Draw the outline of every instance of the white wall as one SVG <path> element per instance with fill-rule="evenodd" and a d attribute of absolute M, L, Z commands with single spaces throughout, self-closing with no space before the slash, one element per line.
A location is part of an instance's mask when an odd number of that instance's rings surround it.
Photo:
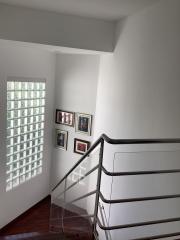
<path fill-rule="evenodd" d="M 0 111 L 1 115 L 0 122 L 0 228 L 4 226 L 33 205 L 49 194 L 49 182 L 50 166 L 52 147 L 53 109 L 54 99 L 54 79 L 55 55 L 47 51 L 35 49 L 30 47 L 22 47 L 12 42 L 1 41 L 0 42 Z M 43 171 L 41 175 L 39 175 L 8 192 L 5 191 L 6 187 L 6 111 L 6 81 L 9 76 L 37 78 L 46 78 L 46 89 L 47 93 L 46 98 L 45 132 L 45 138 L 43 166 Z"/>
<path fill-rule="evenodd" d="M 36 10 L 28 8 L 11 6 L 4 4 L 0 4 L 0 38 L 2 39 L 36 43 L 53 45 L 57 46 L 75 48 L 93 50 L 109 52 L 112 52 L 114 48 L 114 37 L 115 23 L 110 21 L 106 21 L 93 19 L 89 18 L 77 17 L 69 15 L 58 14 L 52 12 Z"/>
<path fill-rule="evenodd" d="M 180 59 L 180 30 L 179 26 L 180 20 L 180 1 L 176 0 L 161 0 L 155 5 L 144 10 L 133 16 L 127 18 L 117 26 L 117 42 L 114 55 L 101 57 L 100 68 L 100 75 L 98 87 L 96 117 L 95 138 L 104 132 L 114 138 L 147 138 L 180 137 L 180 129 L 179 125 L 180 119 L 180 96 L 179 92 L 180 86 L 180 69 L 179 65 Z M 134 237 L 138 234 L 145 235 L 156 233 L 153 227 L 151 231 L 139 230 L 132 232 L 118 232 L 113 239 L 119 239 L 121 235 L 123 239 L 127 239 L 128 233 L 130 238 Z M 128 188 L 127 182 L 124 183 L 123 192 L 119 189 L 120 185 L 114 185 L 114 192 L 126 195 Z M 112 223 L 116 219 L 117 224 L 122 213 L 119 208 L 118 214 L 112 214 Z M 170 202 L 174 208 L 171 213 L 174 211 L 180 215 L 180 211 L 177 202 Z M 105 157 L 106 164 L 112 170 L 113 154 L 110 159 Z M 174 184 L 171 187 L 173 191 L 179 184 L 179 178 L 174 179 Z M 129 221 L 128 210 L 123 216 L 124 222 Z M 139 181 L 142 190 L 145 190 L 144 180 Z M 170 224 L 164 228 L 163 232 L 171 231 Z M 122 151 L 127 149 L 122 148 L 114 151 Z M 159 208 L 161 215 L 164 208 Z M 165 209 L 168 210 L 166 205 L 162 204 Z M 136 168 L 142 166 L 137 163 Z M 122 163 L 118 162 L 120 169 Z M 132 163 L 130 161 L 129 169 Z M 159 166 L 163 168 L 164 164 Z M 168 184 L 165 180 L 164 184 Z"/>
<path fill-rule="evenodd" d="M 55 114 L 55 109 L 60 109 L 75 112 L 85 113 L 93 115 L 93 120 L 92 122 L 94 127 L 95 116 L 96 98 L 97 88 L 97 84 L 99 69 L 99 55 L 71 54 L 57 54 L 56 63 L 56 73 L 55 96 L 55 101 L 54 116 Z M 92 136 L 88 136 L 84 134 L 75 133 L 75 129 L 76 128 L 57 124 L 54 124 L 55 128 L 57 128 L 68 131 L 68 146 L 67 151 L 60 149 L 54 147 L 53 152 L 52 167 L 51 176 L 52 174 L 51 183 L 52 187 L 56 185 L 58 182 L 73 165 L 79 160 L 82 155 L 77 154 L 73 152 L 74 146 L 74 138 L 78 138 L 86 140 L 92 142 Z M 79 188 L 75 190 L 75 194 L 77 197 L 77 192 L 80 191 L 80 188 L 83 188 L 82 192 L 87 190 L 86 186 L 79 186 Z M 88 166 L 88 162 L 84 166 L 86 169 Z M 93 136 L 93 129 L 92 134 Z"/>

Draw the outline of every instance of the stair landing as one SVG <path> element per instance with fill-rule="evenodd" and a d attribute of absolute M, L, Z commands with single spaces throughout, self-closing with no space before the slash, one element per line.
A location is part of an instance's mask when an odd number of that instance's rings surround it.
<path fill-rule="evenodd" d="M 83 232 L 73 232 L 70 230 L 68 231 L 74 223 L 75 222 L 68 221 L 68 228 L 65 234 L 65 236 L 62 232 L 61 228 L 58 228 L 58 232 L 49 232 L 50 226 L 49 227 L 51 200 L 50 196 L 49 196 L 43 200 L 30 209 L 12 222 L 0 230 L 0 240 L 19 240 L 25 239 L 23 240 L 29 239 L 36 240 L 41 239 L 48 240 L 72 240 L 70 239 L 77 240 L 92 240 L 92 235 L 91 237 L 89 233 Z"/>

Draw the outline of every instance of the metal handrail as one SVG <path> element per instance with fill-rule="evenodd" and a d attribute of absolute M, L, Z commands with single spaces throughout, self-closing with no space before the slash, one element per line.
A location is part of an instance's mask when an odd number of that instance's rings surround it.
<path fill-rule="evenodd" d="M 161 174 L 180 173 L 180 169 L 159 170 L 141 171 L 116 172 L 111 172 L 106 169 L 103 165 L 104 142 L 114 145 L 114 144 L 124 145 L 149 144 L 163 144 L 180 143 L 180 138 L 170 139 L 113 139 L 104 134 L 102 134 L 98 139 L 80 159 L 67 173 L 56 185 L 52 190 L 52 192 L 72 173 L 74 169 L 80 165 L 85 158 L 89 157 L 91 152 L 100 144 L 99 162 L 97 165 L 85 174 L 75 182 L 65 189 L 59 196 L 66 193 L 67 191 L 96 170 L 98 170 L 97 182 L 97 186 L 95 190 L 88 193 L 75 199 L 67 204 L 75 202 L 88 197 L 94 194 L 96 194 L 94 214 L 90 215 L 94 218 L 94 235 L 97 235 L 96 224 L 102 229 L 106 231 L 108 230 L 112 230 L 128 228 L 158 224 L 165 223 L 175 222 L 180 221 L 180 218 L 170 218 L 158 220 L 140 222 L 121 225 L 109 226 L 103 226 L 100 221 L 98 217 L 98 212 L 99 200 L 101 199 L 102 202 L 109 204 L 128 203 L 132 202 L 151 201 L 156 200 L 167 199 L 180 198 L 180 194 L 166 195 L 157 196 L 141 197 L 121 199 L 105 199 L 103 195 L 100 190 L 102 171 L 106 175 L 111 177 L 116 176 L 127 176 L 146 175 Z M 179 236 L 180 233 L 173 233 L 169 234 L 165 234 L 151 237 L 138 238 L 138 240 L 155 239 L 166 237 Z"/>
<path fill-rule="evenodd" d="M 102 140 L 109 144 L 116 145 L 116 144 L 125 145 L 134 144 L 132 145 L 139 144 L 161 144 L 168 143 L 166 144 L 175 143 L 180 143 L 180 138 L 170 139 L 165 139 L 161 138 L 157 139 L 117 139 L 109 138 L 106 134 L 102 134 L 97 140 L 88 150 L 79 160 L 67 173 L 56 185 L 52 190 L 52 192 L 70 175 L 77 166 L 79 166 L 82 161 L 87 157 L 88 157 L 91 152 L 102 142 Z M 113 176 L 112 174 L 111 176 Z"/>
<path fill-rule="evenodd" d="M 157 224 L 168 223 L 180 221 L 180 217 L 178 218 L 171 218 L 163 219 L 159 220 L 147 221 L 142 222 L 134 223 L 119 225 L 109 226 L 107 227 L 102 225 L 99 219 L 100 218 L 96 218 L 98 219 L 98 223 L 99 227 L 103 230 L 111 230 L 124 229 L 137 227 L 144 226 L 153 225 Z"/>
<path fill-rule="evenodd" d="M 103 165 L 102 170 L 106 175 L 111 176 L 124 176 L 145 175 L 160 174 L 178 173 L 180 173 L 180 169 L 176 169 L 164 170 L 159 170 L 143 171 L 137 171 L 121 172 L 113 172 L 107 171 L 105 167 Z"/>
<path fill-rule="evenodd" d="M 148 197 L 140 197 L 134 198 L 118 199 L 113 200 L 107 199 L 106 200 L 101 192 L 100 193 L 100 197 L 103 202 L 109 204 L 127 203 L 134 202 L 151 201 L 155 200 L 170 199 L 176 198 L 180 198 L 180 194 L 168 195 L 163 195 Z"/>
<path fill-rule="evenodd" d="M 165 238 L 174 237 L 180 236 L 180 232 L 178 232 L 174 233 L 164 234 L 152 236 L 139 238 L 131 239 L 132 240 L 152 240 Z"/>

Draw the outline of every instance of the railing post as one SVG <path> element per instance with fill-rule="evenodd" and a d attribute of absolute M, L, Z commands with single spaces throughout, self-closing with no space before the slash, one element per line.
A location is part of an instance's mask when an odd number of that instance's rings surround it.
<path fill-rule="evenodd" d="M 102 168 L 103 162 L 104 146 L 104 139 L 101 139 L 100 151 L 99 156 L 99 165 L 97 179 L 96 193 L 95 204 L 94 214 L 93 231 L 95 235 L 97 232 L 96 226 L 97 226 L 98 209 L 99 205 L 100 191 L 101 184 Z"/>

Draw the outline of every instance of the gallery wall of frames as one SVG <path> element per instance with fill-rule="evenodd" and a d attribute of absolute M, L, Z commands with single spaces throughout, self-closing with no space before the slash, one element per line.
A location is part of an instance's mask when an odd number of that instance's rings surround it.
<path fill-rule="evenodd" d="M 90 136 L 91 136 L 92 126 L 92 115 L 85 113 L 78 113 L 56 109 L 55 119 L 55 123 L 58 124 L 65 125 L 74 128 L 75 132 L 79 134 L 82 134 L 82 139 L 80 138 L 74 138 L 74 147 L 73 152 L 79 154 L 83 155 L 89 148 L 90 146 L 90 142 L 86 140 L 83 139 L 83 135 Z M 68 131 L 64 130 L 62 130 L 58 128 L 57 130 L 56 128 L 55 140 L 55 144 L 57 148 L 67 151 L 68 147 Z"/>

